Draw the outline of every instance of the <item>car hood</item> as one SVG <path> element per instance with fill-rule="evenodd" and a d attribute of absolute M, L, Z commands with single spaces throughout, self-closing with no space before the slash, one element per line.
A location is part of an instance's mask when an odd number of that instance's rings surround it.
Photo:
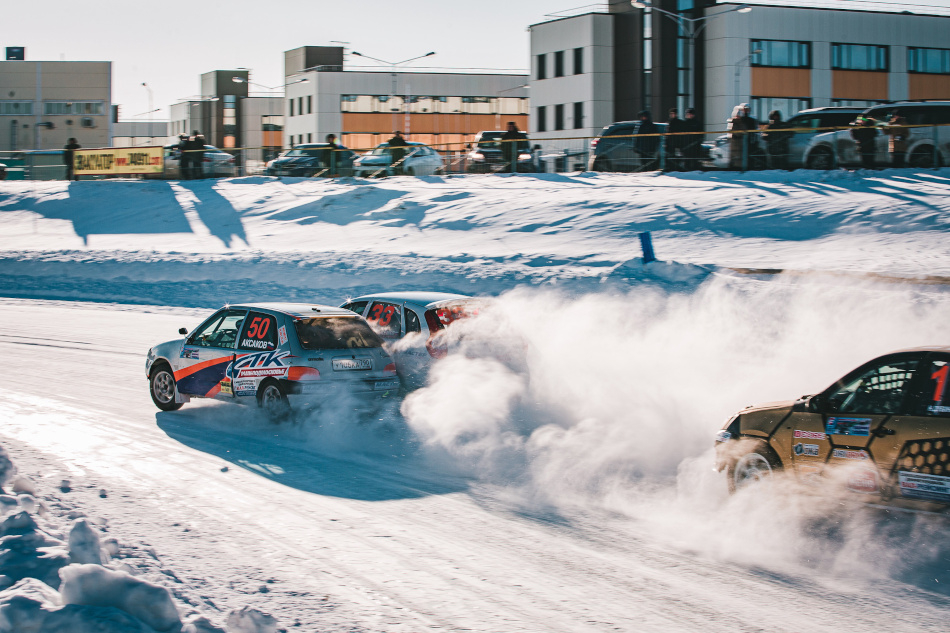
<path fill-rule="evenodd" d="M 303 156 L 297 157 L 289 157 L 277 158 L 272 161 L 273 166 L 282 166 L 282 167 L 298 165 L 307 165 L 317 161 L 317 157 Z"/>
<path fill-rule="evenodd" d="M 179 338 L 154 345 L 151 349 L 154 357 L 177 358 L 185 340 L 184 338 Z"/>
<path fill-rule="evenodd" d="M 386 155 L 373 155 L 371 156 L 364 156 L 357 159 L 357 162 L 361 165 L 388 165 L 391 161 L 391 157 Z"/>
<path fill-rule="evenodd" d="M 795 405 L 796 401 L 794 400 L 790 400 L 786 401 L 779 401 L 750 406 L 742 410 L 740 414 L 744 415 L 744 414 L 777 409 L 790 409 Z"/>

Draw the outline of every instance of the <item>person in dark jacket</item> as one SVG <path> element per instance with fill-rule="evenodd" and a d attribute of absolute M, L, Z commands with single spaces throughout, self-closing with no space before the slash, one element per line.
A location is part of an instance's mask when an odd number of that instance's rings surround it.
<path fill-rule="evenodd" d="M 643 110 L 638 115 L 640 123 L 636 130 L 635 143 L 634 148 L 640 156 L 641 162 L 639 171 L 644 171 L 656 169 L 656 155 L 660 142 L 660 136 L 639 136 L 642 135 L 653 135 L 658 133 L 658 129 L 656 125 L 653 121 L 649 111 Z"/>
<path fill-rule="evenodd" d="M 393 174 L 400 174 L 404 173 L 403 161 L 406 155 L 408 144 L 402 135 L 402 131 L 395 131 L 394 136 L 387 141 L 388 146 L 390 150 L 390 154 L 392 158 Z"/>
<path fill-rule="evenodd" d="M 503 159 L 505 163 L 505 171 L 513 174 L 517 171 L 518 158 L 523 147 L 527 145 L 527 135 L 519 130 L 515 122 L 511 121 L 507 123 L 507 129 L 501 140 Z"/>
<path fill-rule="evenodd" d="M 873 118 L 865 116 L 859 116 L 851 125 L 850 135 L 856 143 L 858 152 L 860 153 L 863 167 L 867 169 L 875 169 L 875 138 L 878 134 L 878 130 L 874 127 L 875 121 Z"/>
<path fill-rule="evenodd" d="M 191 175 L 191 155 L 188 151 L 190 147 L 190 140 L 187 134 L 183 133 L 179 135 L 179 142 L 177 147 L 178 151 L 180 179 L 190 179 Z"/>
<path fill-rule="evenodd" d="M 905 164 L 905 156 L 907 149 L 907 141 L 909 134 L 909 130 L 906 126 L 908 121 L 896 110 L 887 122 L 885 133 L 889 136 L 888 141 L 888 150 L 891 160 L 891 166 L 897 168 L 902 168 Z"/>
<path fill-rule="evenodd" d="M 727 127 L 730 132 L 730 169 L 739 171 L 752 167 L 752 154 L 758 142 L 755 132 L 758 128 L 758 122 L 750 113 L 749 104 L 744 103 L 735 107 Z"/>
<path fill-rule="evenodd" d="M 683 151 L 685 158 L 683 162 L 685 170 L 697 170 L 701 167 L 700 162 L 702 152 L 703 128 L 697 116 L 694 108 L 687 108 L 683 125 L 684 131 L 693 133 L 684 136 Z"/>
<path fill-rule="evenodd" d="M 669 110 L 669 116 L 667 124 L 667 132 L 671 135 L 665 137 L 666 171 L 675 171 L 685 169 L 685 153 L 684 151 L 687 138 L 681 134 L 686 131 L 686 122 L 682 119 L 678 117 L 678 110 L 674 108 Z"/>
<path fill-rule="evenodd" d="M 64 162 L 66 166 L 66 180 L 75 180 L 79 179 L 74 176 L 74 162 L 75 150 L 81 149 L 81 146 L 76 139 L 71 137 L 68 141 L 64 148 Z"/>
<path fill-rule="evenodd" d="M 204 166 L 205 140 L 204 136 L 195 129 L 191 142 L 191 153 L 192 157 L 191 161 L 192 179 L 200 179 L 204 177 Z"/>
<path fill-rule="evenodd" d="M 764 128 L 762 135 L 763 140 L 765 141 L 771 168 L 788 170 L 790 147 L 790 140 L 794 133 L 786 131 L 787 125 L 782 119 L 780 111 L 772 110 L 769 114 L 769 122 Z"/>

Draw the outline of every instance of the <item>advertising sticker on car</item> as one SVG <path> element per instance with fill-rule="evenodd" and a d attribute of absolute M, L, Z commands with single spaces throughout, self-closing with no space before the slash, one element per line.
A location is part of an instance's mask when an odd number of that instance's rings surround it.
<path fill-rule="evenodd" d="M 854 460 L 868 460 L 869 456 L 867 452 L 862 450 L 838 449 L 834 449 L 831 455 L 835 458 Z"/>
<path fill-rule="evenodd" d="M 826 424 L 826 434 L 834 435 L 868 436 L 871 422 L 871 418 L 833 417 L 828 417 Z"/>
<path fill-rule="evenodd" d="M 387 381 L 376 381 L 374 385 L 374 391 L 385 391 L 392 390 L 398 388 L 399 384 L 399 380 L 391 380 Z"/>
<path fill-rule="evenodd" d="M 362 370 L 372 370 L 372 360 L 367 358 L 336 358 L 332 360 L 332 369 L 335 371 Z"/>
<path fill-rule="evenodd" d="M 793 437 L 797 439 L 802 438 L 800 439 L 827 440 L 826 434 L 822 432 L 816 432 L 800 430 L 794 430 Z"/>
<path fill-rule="evenodd" d="M 950 477 L 903 471 L 899 471 L 899 486 L 902 497 L 949 502 L 950 500 Z"/>
<path fill-rule="evenodd" d="M 800 456 L 811 456 L 815 457 L 819 456 L 819 446 L 814 444 L 810 444 L 796 443 L 793 448 L 795 455 Z"/>

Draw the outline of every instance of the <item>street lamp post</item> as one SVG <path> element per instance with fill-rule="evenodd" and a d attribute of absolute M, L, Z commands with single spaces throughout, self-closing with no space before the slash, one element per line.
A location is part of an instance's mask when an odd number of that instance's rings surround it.
<path fill-rule="evenodd" d="M 153 92 L 146 82 L 142 82 L 141 86 L 145 87 L 148 93 L 148 100 L 149 105 L 148 120 L 147 122 L 149 139 L 149 146 L 152 142 L 152 113 L 154 112 L 153 105 Z"/>
<path fill-rule="evenodd" d="M 689 55 L 687 85 L 690 91 L 687 102 L 687 107 L 695 107 L 696 103 L 690 103 L 695 96 L 696 91 L 695 80 L 695 41 L 710 20 L 732 12 L 747 13 L 753 10 L 747 5 L 740 5 L 715 14 L 696 18 L 688 18 L 684 16 L 655 6 L 652 2 L 640 0 L 631 0 L 631 5 L 636 8 L 647 9 L 657 11 L 676 22 L 680 30 L 689 39 Z"/>
<path fill-rule="evenodd" d="M 434 51 L 398 62 L 392 62 L 365 55 L 352 50 L 352 55 L 363 57 L 390 66 L 392 79 L 391 88 L 391 99 L 395 99 L 397 87 L 397 67 L 423 58 L 435 55 Z M 405 104 L 406 112 L 406 128 L 405 133 L 409 135 L 409 103 Z M 393 112 L 393 132 L 399 127 L 396 121 L 397 116 L 396 112 Z"/>
<path fill-rule="evenodd" d="M 734 82 L 734 93 L 737 99 L 741 101 L 742 100 L 739 96 L 739 85 L 741 66 L 748 61 L 754 56 L 761 53 L 763 49 L 756 49 L 735 63 Z"/>

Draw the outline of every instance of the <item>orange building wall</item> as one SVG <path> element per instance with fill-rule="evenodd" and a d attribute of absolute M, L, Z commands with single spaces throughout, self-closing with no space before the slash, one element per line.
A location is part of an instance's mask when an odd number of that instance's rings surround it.
<path fill-rule="evenodd" d="M 760 97 L 811 97 L 811 73 L 810 69 L 751 67 L 751 94 Z"/>
<path fill-rule="evenodd" d="M 832 70 L 832 98 L 836 99 L 857 100 L 885 100 L 889 99 L 888 88 L 888 72 L 883 72 Z"/>
<path fill-rule="evenodd" d="M 461 150 L 465 144 L 473 141 L 476 133 L 485 130 L 503 130 L 508 121 L 514 121 L 522 131 L 527 131 L 528 115 L 413 113 L 410 117 L 410 123 L 406 136 L 408 140 L 424 143 L 440 149 Z M 352 149 L 369 149 L 389 139 L 392 135 L 394 116 L 388 113 L 361 113 L 343 112 L 341 143 Z M 406 133 L 405 114 L 401 113 L 395 117 L 396 127 Z"/>
<path fill-rule="evenodd" d="M 913 100 L 918 99 L 950 99 L 950 75 L 914 74 L 908 74 L 909 84 L 909 98 Z"/>

